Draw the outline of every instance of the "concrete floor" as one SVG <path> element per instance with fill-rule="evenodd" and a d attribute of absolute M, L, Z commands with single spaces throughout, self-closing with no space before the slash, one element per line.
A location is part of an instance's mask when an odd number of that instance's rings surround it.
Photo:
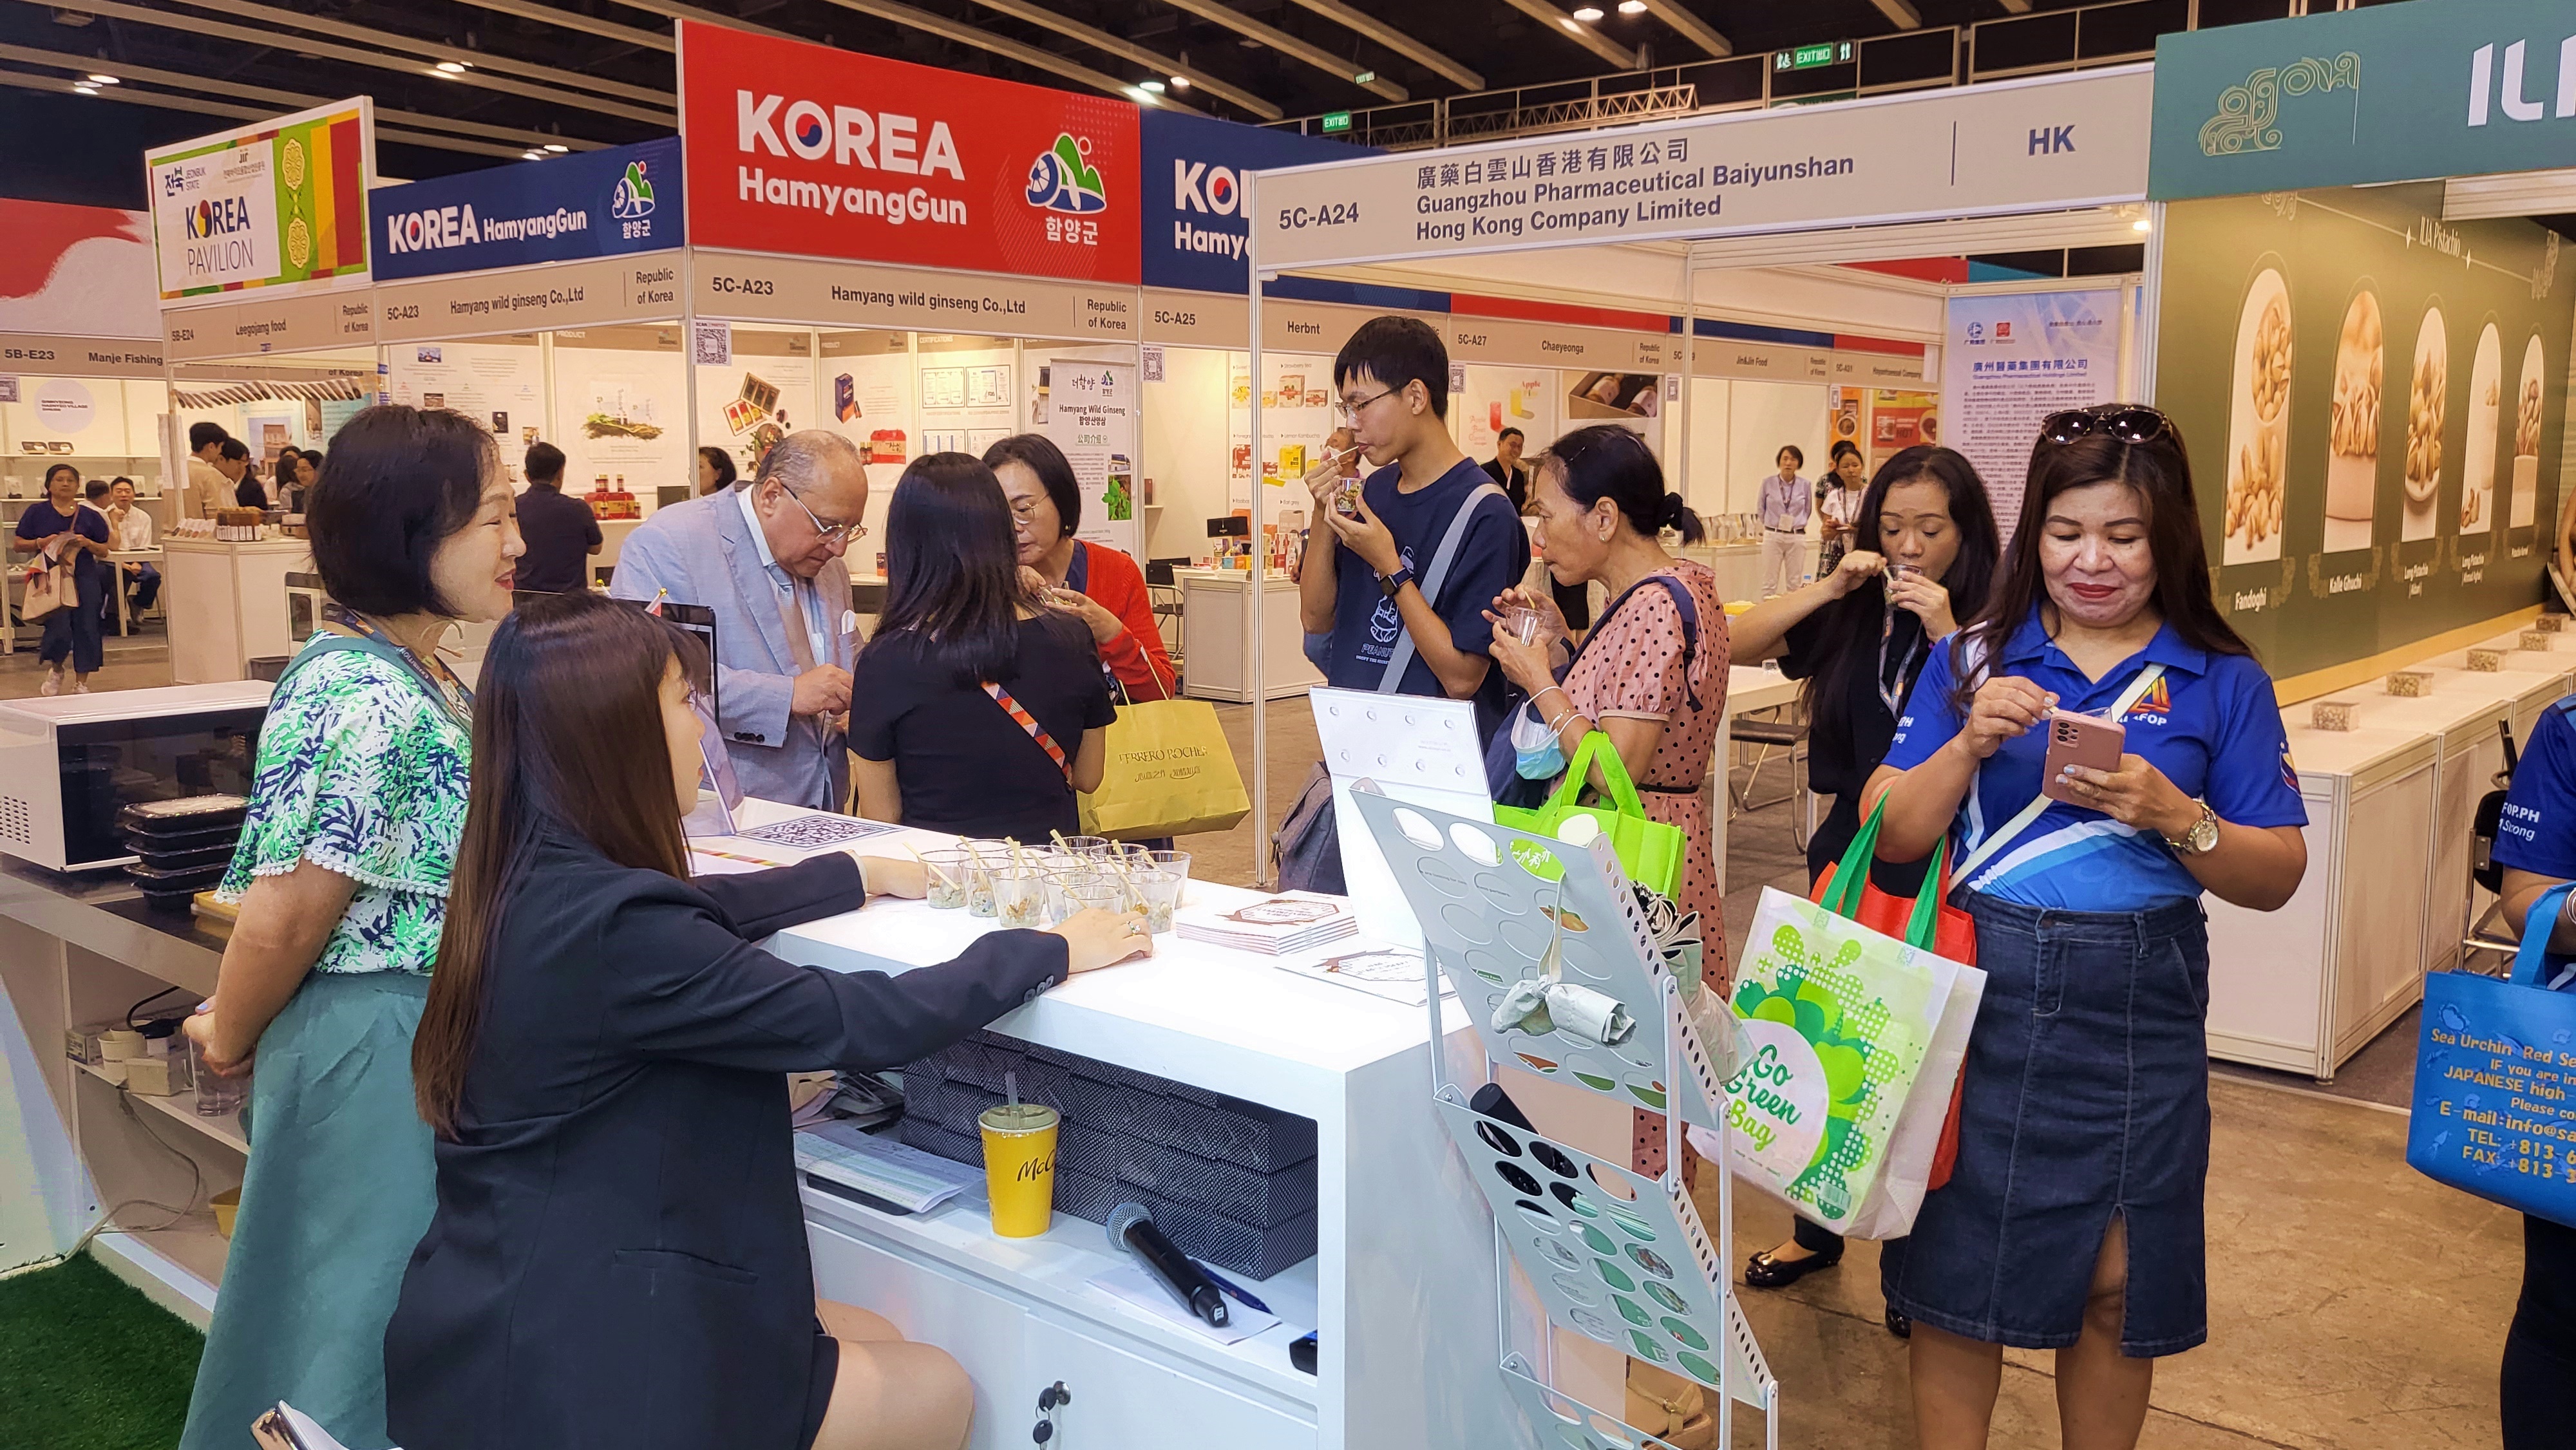
<path fill-rule="evenodd" d="M 2405 1167 L 2403 1104 L 2414 1039 L 2410 1016 L 2347 1066 L 2332 1089 L 2219 1065 L 2213 1085 L 2213 1152 L 2208 1207 L 2211 1344 L 2161 1363 L 2143 1444 L 2158 1450 L 2424 1450 L 2496 1446 L 2495 1369 L 2520 1278 L 2519 1221 L 2505 1210 L 2438 1186 Z M 1896 1450 L 1913 1445 L 1902 1345 L 1882 1329 L 1874 1244 L 1853 1243 L 1844 1262 L 1785 1291 L 1745 1291 L 1745 1307 L 1783 1389 L 1782 1446 Z M 1762 885 L 1804 891 L 1804 859 L 1789 837 L 1786 806 L 1737 817 L 1730 836 L 1729 944 L 1739 949 Z M 1992 1444 L 2009 1448 L 2057 1443 L 2050 1355 L 2009 1352 Z M 1271 816 L 1284 812 L 1318 754 L 1310 715 L 1301 699 L 1269 705 Z M 1260 832 L 1249 819 L 1232 831 L 1184 839 L 1202 879 L 1250 884 Z M 167 684 L 166 650 L 156 634 L 110 641 L 98 689 Z M 1787 1211 L 1743 1192 L 1736 1207 L 1737 1259 L 1787 1237 Z M 31 649 L 0 659 L 0 698 L 34 694 L 41 675 Z M 1239 761 L 1251 763 L 1249 707 L 1219 707 Z M 1739 1418 L 1739 1444 L 1760 1444 L 1761 1416 Z M 1699 1194 L 1708 1214 L 1716 1213 L 1713 1178 Z"/>

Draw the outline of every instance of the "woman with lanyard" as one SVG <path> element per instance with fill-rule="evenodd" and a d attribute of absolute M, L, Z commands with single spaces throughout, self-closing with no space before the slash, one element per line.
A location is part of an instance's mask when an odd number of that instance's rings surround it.
<path fill-rule="evenodd" d="M 1811 883 L 1843 855 L 1859 831 L 1861 789 L 1885 756 L 1911 689 L 1937 645 L 1985 606 L 2002 548 L 1987 491 L 1970 461 L 1950 448 L 1917 445 L 1893 455 L 1872 479 L 1854 514 L 1856 537 L 1875 545 L 1844 554 L 1833 573 L 1790 594 L 1761 602 L 1732 622 L 1732 657 L 1749 662 L 1778 656 L 1783 674 L 1806 681 L 1800 703 L 1809 723 L 1809 782 L 1815 793 L 1833 796 L 1833 806 L 1806 846 Z M 1792 1240 L 1752 1256 L 1743 1276 L 1751 1287 L 1780 1288 L 1841 1261 L 1844 1245 L 1840 1235 L 1800 1217 Z M 1919 888 L 1922 868 L 1882 864 L 1872 875 L 1881 889 L 1910 896 Z M 1890 1309 L 1885 1322 L 1900 1338 L 1910 1332 L 1904 1317 Z"/>
<path fill-rule="evenodd" d="M 1118 549 L 1097 548 L 1076 538 L 1083 502 L 1072 466 L 1055 443 L 1040 434 L 1018 434 L 997 441 L 984 452 L 983 463 L 994 471 L 1011 506 L 1019 563 L 1039 602 L 1079 618 L 1090 633 L 1106 668 L 1131 701 L 1170 699 L 1176 694 L 1177 676 L 1155 622 L 1143 575 L 1134 560 Z"/>
<path fill-rule="evenodd" d="M 1953 833 L 1964 856 L 1955 875 L 1987 980 L 1968 1048 L 1955 1175 L 1925 1199 L 1910 1236 L 1885 1246 L 1881 1280 L 1889 1308 L 1914 1320 L 1910 1362 L 1919 1442 L 1929 1450 L 1986 1444 L 2005 1346 L 2053 1350 L 2062 1437 L 2070 1447 L 2134 1447 L 2146 1413 L 2155 1357 L 2186 1351 L 2207 1339 L 2203 1202 L 2209 1152 L 2206 890 L 2243 909 L 2273 911 L 2290 899 L 2305 869 L 2304 813 L 2270 679 L 2216 608 L 2186 452 L 2171 420 L 2149 407 L 2111 404 L 2045 420 L 2004 574 L 1984 612 L 1931 657 L 1861 806 L 1884 809 L 1881 857 L 1920 860 Z M 2070 766 L 2042 781 L 2051 711 L 2097 714 L 2126 728 L 2117 770 Z"/>
<path fill-rule="evenodd" d="M 364 409 L 340 430 L 307 512 L 314 563 L 332 603 L 272 692 L 239 846 L 217 896 L 239 908 L 217 975 L 217 991 L 185 1026 L 212 1071 L 252 1076 L 243 1128 L 252 1142 L 223 1282 L 189 1408 L 182 1450 L 241 1445 L 254 1417 L 284 1398 L 355 1450 L 386 1446 L 383 1340 L 407 1260 L 434 1206 L 432 1139 L 415 1108 L 410 1056 L 440 940 L 447 887 L 467 810 L 471 695 L 435 652 L 452 624 L 495 621 L 509 613 L 518 539 L 511 488 L 489 431 L 463 414 L 393 405 Z"/>
<path fill-rule="evenodd" d="M 1817 515 L 1822 533 L 1817 574 L 1819 581 L 1830 576 L 1847 553 L 1867 547 L 1855 526 L 1866 477 L 1866 466 L 1859 448 L 1848 440 L 1838 440 L 1832 445 L 1830 470 L 1817 484 Z"/>

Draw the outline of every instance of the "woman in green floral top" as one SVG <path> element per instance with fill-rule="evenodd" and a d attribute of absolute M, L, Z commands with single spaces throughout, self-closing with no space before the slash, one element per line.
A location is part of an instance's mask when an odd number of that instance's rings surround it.
<path fill-rule="evenodd" d="M 334 604 L 277 685 L 263 729 L 247 821 L 220 895 L 240 906 L 213 997 L 187 1027 L 217 1072 L 253 1074 L 244 1125 L 252 1143 L 238 1215 L 181 1450 L 242 1446 L 254 1417 L 283 1398 L 354 1450 L 386 1447 L 382 1339 L 408 1258 L 435 1207 L 431 1135 L 416 1114 L 409 1056 L 440 937 L 447 886 L 467 807 L 471 695 L 434 652 L 452 623 L 495 621 L 510 611 L 513 564 L 522 552 L 511 491 L 489 433 L 461 414 L 382 405 L 358 413 L 338 434 L 306 508 L 315 565 Z"/>

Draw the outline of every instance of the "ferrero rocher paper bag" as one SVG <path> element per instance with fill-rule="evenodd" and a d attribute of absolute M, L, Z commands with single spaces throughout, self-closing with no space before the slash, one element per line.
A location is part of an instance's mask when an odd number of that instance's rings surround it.
<path fill-rule="evenodd" d="M 1229 829 L 1250 811 L 1250 801 L 1213 706 L 1206 701 L 1178 699 L 1120 706 L 1106 736 L 1106 762 L 1100 790 L 1079 796 L 1082 833 L 1121 839 L 1147 839 Z"/>

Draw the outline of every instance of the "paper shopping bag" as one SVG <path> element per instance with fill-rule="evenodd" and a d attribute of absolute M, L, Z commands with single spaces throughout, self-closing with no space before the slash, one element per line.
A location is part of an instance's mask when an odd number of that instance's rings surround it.
<path fill-rule="evenodd" d="M 1738 1072 L 1726 1083 L 1730 1169 L 1811 1220 L 1841 1233 L 1884 1236 L 1911 1228 L 1956 1070 L 1939 1077 L 1935 1048 L 1946 1046 L 1942 1025 L 1959 1011 L 1961 976 L 1975 971 L 1818 905 L 1766 887 L 1738 970 L 1733 1004 L 1744 1039 Z M 1964 1026 L 1953 1026 L 1956 1050 L 1964 1051 Z"/>
<path fill-rule="evenodd" d="M 1079 796 L 1081 830 L 1086 834 L 1133 840 L 1229 829 L 1250 811 L 1250 801 L 1213 706 L 1204 700 L 1173 699 L 1120 706 L 1106 736 L 1106 765 L 1099 790 Z"/>

